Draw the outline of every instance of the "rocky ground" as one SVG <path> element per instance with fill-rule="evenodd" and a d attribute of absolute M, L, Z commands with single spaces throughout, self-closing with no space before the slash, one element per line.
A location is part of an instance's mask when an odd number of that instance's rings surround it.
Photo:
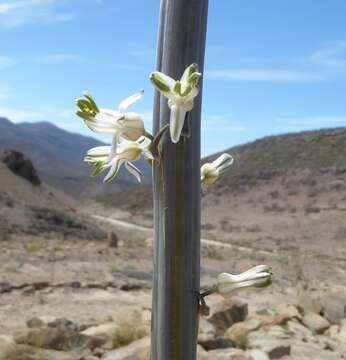
<path fill-rule="evenodd" d="M 125 221 L 131 218 L 129 214 L 115 210 L 107 215 L 122 220 L 117 225 L 104 221 L 98 224 L 109 234 L 106 240 L 69 240 L 38 237 L 18 236 L 1 243 L 0 264 L 0 360 L 94 360 L 98 359 L 115 360 L 148 360 L 151 293 L 152 232 L 149 228 L 133 227 Z M 203 239 L 202 285 L 211 285 L 219 271 L 242 271 L 258 263 L 267 263 L 273 265 L 275 274 L 273 286 L 260 291 L 249 291 L 239 294 L 229 302 L 216 295 L 206 299 L 211 309 L 209 317 L 201 317 L 198 352 L 199 359 L 246 359 L 250 360 L 273 359 L 343 359 L 346 352 L 346 293 L 344 248 L 340 246 L 334 250 L 305 246 L 290 246 L 269 248 L 267 243 L 248 242 L 243 245 L 237 242 L 229 242 L 226 248 L 226 233 L 219 233 L 220 242 L 215 241 L 215 230 L 212 244 Z M 204 237 L 209 235 L 205 230 Z"/>

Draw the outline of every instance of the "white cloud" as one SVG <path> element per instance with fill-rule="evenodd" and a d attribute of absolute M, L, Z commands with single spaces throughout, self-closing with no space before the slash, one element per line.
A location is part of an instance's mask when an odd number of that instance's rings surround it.
<path fill-rule="evenodd" d="M 202 132 L 211 132 L 209 131 L 215 132 L 213 131 L 220 132 L 230 132 L 234 133 L 245 132 L 249 129 L 241 125 L 236 124 L 231 118 L 232 118 L 232 116 L 228 114 L 224 114 L 222 115 L 208 115 L 203 117 L 202 122 L 202 126 L 201 128 Z"/>
<path fill-rule="evenodd" d="M 315 127 L 322 126 L 339 126 L 337 125 L 345 126 L 346 124 L 346 116 L 318 116 L 314 117 L 302 117 L 284 118 L 280 118 L 275 120 L 280 123 L 287 124 L 287 127 L 290 128 L 298 129 L 298 126 L 311 126 Z"/>
<path fill-rule="evenodd" d="M 59 10 L 56 5 L 67 2 L 63 0 L 12 0 L 10 1 L 2 1 L 0 4 L 0 26 L 7 27 L 16 27 L 30 23 L 34 23 L 39 21 L 48 22 L 64 22 L 73 20 L 75 16 L 71 13 Z"/>
<path fill-rule="evenodd" d="M 300 71 L 265 69 L 221 69 L 219 70 L 210 70 L 206 72 L 206 77 L 212 79 L 231 80 L 246 81 L 269 82 L 296 83 L 315 82 L 325 80 L 321 75 Z"/>
<path fill-rule="evenodd" d="M 56 53 L 58 54 L 51 54 L 40 56 L 34 58 L 28 59 L 29 62 L 33 62 L 38 63 L 50 65 L 51 64 L 53 65 L 61 63 L 70 62 L 78 62 L 82 61 L 82 57 L 80 55 L 74 54 L 60 53 Z"/>
<path fill-rule="evenodd" d="M 38 111 L 26 110 L 19 109 L 2 106 L 0 106 L 0 116 L 10 118 L 8 119 L 15 123 L 26 122 L 45 121 L 64 122 L 68 121 L 74 117 L 74 111 L 71 109 L 63 109 L 47 108 L 39 109 Z"/>
<path fill-rule="evenodd" d="M 326 47 L 320 49 L 316 51 L 308 57 L 308 60 L 316 64 L 324 66 L 340 68 L 346 68 L 346 41 L 342 41 Z"/>
<path fill-rule="evenodd" d="M 0 69 L 12 66 L 15 64 L 16 64 L 16 60 L 10 57 L 6 56 L 0 56 Z"/>

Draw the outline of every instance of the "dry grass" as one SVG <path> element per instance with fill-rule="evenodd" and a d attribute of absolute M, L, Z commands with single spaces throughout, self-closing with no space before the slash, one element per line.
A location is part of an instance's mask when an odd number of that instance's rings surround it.
<path fill-rule="evenodd" d="M 114 333 L 112 340 L 113 348 L 115 349 L 120 347 L 125 346 L 148 335 L 149 333 L 149 326 L 145 322 L 140 312 L 135 310 L 133 313 L 126 317 L 119 319 L 118 323 L 119 327 Z"/>

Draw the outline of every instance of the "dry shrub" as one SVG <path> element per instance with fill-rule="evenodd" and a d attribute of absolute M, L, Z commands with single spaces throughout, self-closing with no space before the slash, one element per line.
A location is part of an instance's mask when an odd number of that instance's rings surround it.
<path fill-rule="evenodd" d="M 114 333 L 112 340 L 113 348 L 115 349 L 120 347 L 125 346 L 148 335 L 149 333 L 149 327 L 144 320 L 142 315 L 139 311 L 135 311 L 126 317 L 124 316 L 118 320 L 118 329 Z"/>

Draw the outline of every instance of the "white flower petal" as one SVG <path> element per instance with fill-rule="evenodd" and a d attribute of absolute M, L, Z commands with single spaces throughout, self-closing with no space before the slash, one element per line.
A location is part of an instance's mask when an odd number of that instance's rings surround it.
<path fill-rule="evenodd" d="M 171 139 L 173 143 L 178 143 L 180 138 L 186 115 L 186 111 L 183 109 L 175 105 L 172 105 L 171 109 L 170 124 L 170 131 Z"/>
<path fill-rule="evenodd" d="M 134 165 L 130 162 L 125 162 L 125 166 L 128 171 L 133 175 L 134 175 L 138 182 L 140 183 L 141 181 L 141 171 Z"/>
<path fill-rule="evenodd" d="M 109 155 L 107 161 L 107 162 L 111 162 L 114 157 L 116 156 L 119 140 L 119 137 L 116 133 L 113 137 L 112 144 Z"/>
<path fill-rule="evenodd" d="M 220 172 L 221 173 L 222 173 L 226 170 L 233 164 L 234 160 L 232 156 L 226 153 L 224 153 L 212 163 Z"/>
<path fill-rule="evenodd" d="M 111 167 L 108 173 L 104 179 L 103 182 L 110 182 L 117 174 L 121 166 L 124 161 L 120 159 L 114 158 L 116 159 L 113 159 Z"/>
<path fill-rule="evenodd" d="M 144 90 L 142 90 L 137 93 L 134 94 L 122 101 L 119 105 L 118 110 L 122 113 L 124 113 L 127 109 L 127 108 L 140 99 L 141 99 L 144 94 Z"/>
<path fill-rule="evenodd" d="M 97 146 L 99 147 L 95 147 L 87 151 L 87 155 L 93 157 L 109 156 L 109 155 L 111 152 L 111 146 Z"/>

